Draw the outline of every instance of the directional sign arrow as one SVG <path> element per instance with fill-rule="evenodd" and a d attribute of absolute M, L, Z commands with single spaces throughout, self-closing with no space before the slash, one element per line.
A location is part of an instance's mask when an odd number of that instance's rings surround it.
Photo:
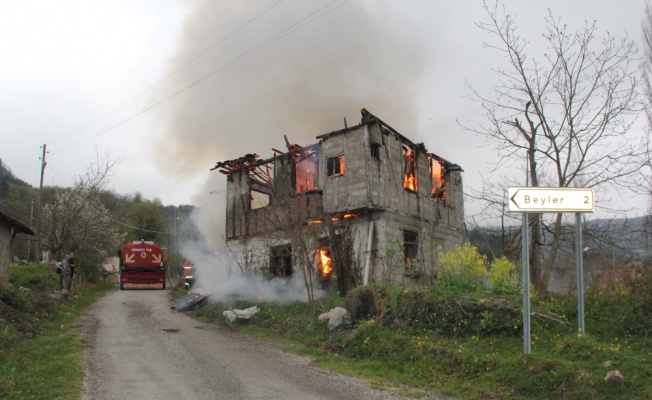
<path fill-rule="evenodd" d="M 135 254 L 131 253 L 133 254 L 127 254 L 125 257 L 125 263 L 133 263 L 135 260 Z"/>
<path fill-rule="evenodd" d="M 160 254 L 153 254 L 152 258 L 153 260 L 153 264 L 162 264 L 162 255 Z"/>
<path fill-rule="evenodd" d="M 512 212 L 537 212 L 541 213 L 548 212 L 593 212 L 595 207 L 594 202 L 594 193 L 593 189 L 585 188 L 555 188 L 533 187 L 514 187 L 509 189 L 509 210 Z"/>

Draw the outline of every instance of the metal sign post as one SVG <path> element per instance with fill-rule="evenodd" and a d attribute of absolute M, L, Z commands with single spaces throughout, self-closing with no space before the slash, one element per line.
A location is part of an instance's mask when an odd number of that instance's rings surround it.
<path fill-rule="evenodd" d="M 585 336 L 584 313 L 584 292 L 583 269 L 583 248 L 582 241 L 581 218 L 581 213 L 577 212 L 576 215 L 576 254 L 577 276 L 578 321 L 578 336 Z"/>
<path fill-rule="evenodd" d="M 575 188 L 509 187 L 509 212 L 523 212 L 522 241 L 522 262 L 523 320 L 524 354 L 529 355 L 531 351 L 530 300 L 529 242 L 529 234 L 528 213 L 553 213 L 576 212 L 576 256 L 577 278 L 578 316 L 578 335 L 585 336 L 584 317 L 584 296 L 581 212 L 594 212 L 594 189 Z"/>
<path fill-rule="evenodd" d="M 528 213 L 523 213 L 522 238 L 522 257 L 523 261 L 522 276 L 523 300 L 523 329 L 524 351 L 524 355 L 529 355 L 531 351 L 531 331 L 530 318 L 531 314 L 530 309 L 530 285 L 529 260 L 529 232 Z"/>

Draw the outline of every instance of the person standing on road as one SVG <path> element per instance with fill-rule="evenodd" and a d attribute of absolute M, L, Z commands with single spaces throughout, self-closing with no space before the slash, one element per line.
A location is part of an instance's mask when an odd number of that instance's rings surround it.
<path fill-rule="evenodd" d="M 73 257 L 73 253 L 71 253 L 68 261 L 70 268 L 70 277 L 67 289 L 69 292 L 71 289 L 72 284 L 75 271 L 75 262 Z"/>
<path fill-rule="evenodd" d="M 61 263 L 60 283 L 61 283 L 60 293 L 67 296 L 70 285 L 71 273 L 71 269 L 69 261 L 71 257 L 70 255 L 65 255 L 65 256 Z"/>

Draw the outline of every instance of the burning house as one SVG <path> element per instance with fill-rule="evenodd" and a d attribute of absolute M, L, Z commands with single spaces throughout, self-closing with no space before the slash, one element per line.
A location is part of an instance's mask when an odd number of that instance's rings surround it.
<path fill-rule="evenodd" d="M 262 272 L 271 276 L 291 276 L 302 269 L 315 271 L 317 276 L 326 277 L 334 273 L 340 287 L 387 280 L 425 284 L 432 282 L 438 271 L 437 252 L 451 250 L 462 242 L 464 212 L 461 167 L 429 152 L 424 145 L 414 143 L 363 108 L 361 122 L 357 125 L 318 136 L 317 143 L 305 147 L 292 144 L 286 139 L 286 151 L 274 150 L 272 158 L 262 159 L 257 154 L 248 154 L 237 159 L 217 163 L 213 169 L 227 175 L 226 240 L 233 261 L 243 270 Z M 312 257 L 298 257 L 299 251 L 312 252 Z M 299 246 L 293 235 L 303 240 Z"/>

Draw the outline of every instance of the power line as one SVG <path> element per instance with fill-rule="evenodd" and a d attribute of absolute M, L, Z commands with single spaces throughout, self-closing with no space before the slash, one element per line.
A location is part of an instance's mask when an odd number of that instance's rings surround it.
<path fill-rule="evenodd" d="M 243 53 L 193 82 L 150 106 L 128 117 L 113 125 L 95 133 L 95 135 L 86 138 L 62 148 L 52 151 L 54 154 L 74 148 L 99 136 L 110 132 L 119 126 L 126 123 L 193 87 L 216 74 L 234 65 L 294 32 L 319 19 L 351 1 L 347 0 L 325 11 L 322 11 L 341 0 L 334 0 L 272 36 L 264 40 Z"/>
<path fill-rule="evenodd" d="M 112 110 L 96 119 L 79 129 L 71 133 L 54 140 L 50 144 L 58 142 L 76 134 L 80 132 L 111 115 L 121 109 L 152 89 L 172 76 L 189 65 L 203 56 L 211 50 L 253 22 L 284 1 L 285 0 L 279 0 L 279 1 L 261 12 L 216 42 L 211 45 L 201 52 L 164 77 L 148 87 L 133 97 Z"/>

